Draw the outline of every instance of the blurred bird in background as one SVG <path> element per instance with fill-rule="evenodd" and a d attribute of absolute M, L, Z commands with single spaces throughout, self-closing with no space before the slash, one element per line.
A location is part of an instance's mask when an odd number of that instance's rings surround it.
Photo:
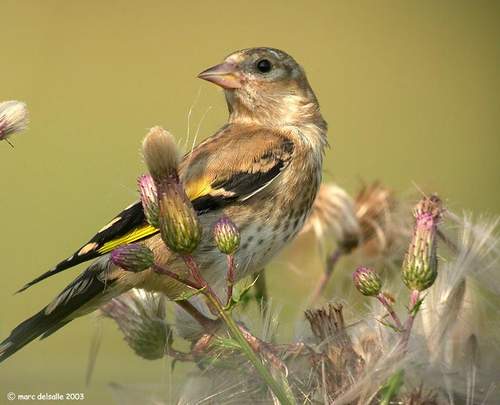
<path fill-rule="evenodd" d="M 214 223 L 223 215 L 228 216 L 237 226 L 241 235 L 241 245 L 235 256 L 237 280 L 261 269 L 299 232 L 308 216 L 320 184 L 324 150 L 327 145 L 327 125 L 320 112 L 319 104 L 302 68 L 293 58 L 282 51 L 270 48 L 252 48 L 232 53 L 222 63 L 200 73 L 198 77 L 216 84 L 224 89 L 229 111 L 228 123 L 182 158 L 179 165 L 179 177 L 196 212 L 203 231 L 203 239 L 193 254 L 205 278 L 216 290 L 220 290 L 225 280 L 226 260 L 217 250 L 210 231 Z M 16 327 L 0 345 L 0 361 L 4 360 L 33 340 L 39 337 L 45 338 L 75 318 L 89 313 L 113 298 L 133 288 L 161 292 L 171 299 L 179 297 L 186 287 L 173 279 L 149 269 L 139 273 L 127 272 L 112 263 L 110 253 L 118 247 L 135 242 L 143 243 L 154 252 L 156 262 L 181 275 L 188 276 L 184 261 L 165 246 L 156 228 L 147 223 L 141 202 L 137 202 L 122 211 L 74 254 L 23 287 L 21 291 L 51 276 L 88 260 L 97 259 L 48 305 L 39 312 Z M 152 144 L 145 148 L 145 157 L 163 159 L 169 157 L 154 155 L 155 151 Z M 161 136 L 161 129 L 153 128 L 151 136 Z"/>

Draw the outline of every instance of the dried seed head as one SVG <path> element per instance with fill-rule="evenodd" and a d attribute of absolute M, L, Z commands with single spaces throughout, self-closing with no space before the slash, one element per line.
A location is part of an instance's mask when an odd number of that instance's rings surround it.
<path fill-rule="evenodd" d="M 435 194 L 430 197 L 424 197 L 417 205 L 414 211 L 415 223 L 413 237 L 405 257 L 402 274 L 403 280 L 408 289 L 422 291 L 430 287 L 434 282 L 437 276 L 437 260 L 436 245 L 437 227 L 442 216 L 443 211 L 442 202 Z"/>
<path fill-rule="evenodd" d="M 0 141 L 8 139 L 9 136 L 15 133 L 26 129 L 28 122 L 28 111 L 25 103 L 17 101 L 8 101 L 0 103 Z"/>
<path fill-rule="evenodd" d="M 343 250 L 348 251 L 352 250 L 358 245 L 360 237 L 360 229 L 358 221 L 356 217 L 354 203 L 352 199 L 345 190 L 332 183 L 330 184 L 322 184 L 313 205 L 311 215 L 301 231 L 304 233 L 313 230 L 318 240 L 322 240 L 328 234 L 333 233 L 339 245 Z"/>
<path fill-rule="evenodd" d="M 363 244 L 367 244 L 368 242 L 375 241 L 377 246 L 375 247 L 377 251 L 384 250 L 391 241 L 390 227 L 394 213 L 396 203 L 392 192 L 378 182 L 363 186 L 359 192 L 355 199 L 355 206 L 356 216 L 359 222 L 361 230 L 361 237 Z"/>
<path fill-rule="evenodd" d="M 139 177 L 138 182 L 138 186 L 142 204 L 144 213 L 147 220 L 150 225 L 156 228 L 159 228 L 159 209 L 157 193 L 156 186 L 151 176 L 146 174 Z"/>
<path fill-rule="evenodd" d="M 159 222 L 161 235 L 164 242 L 172 251 L 181 254 L 190 254 L 197 248 L 202 236 L 202 229 L 196 213 L 181 184 L 171 179 L 165 179 L 159 184 L 157 184 L 158 192 L 158 198 L 160 213 Z"/>
<path fill-rule="evenodd" d="M 145 162 L 150 172 L 156 183 L 157 183 L 164 177 L 177 177 L 177 169 L 179 162 L 179 156 L 177 147 L 173 137 L 168 131 L 158 126 L 156 126 L 150 129 L 143 142 L 142 149 Z"/>
<path fill-rule="evenodd" d="M 398 214 L 396 201 L 392 192 L 378 182 L 374 182 L 363 187 L 354 200 L 341 188 L 332 183 L 322 184 L 315 200 L 308 220 L 301 231 L 302 235 L 313 229 L 317 239 L 322 242 L 331 234 L 335 235 L 338 245 L 346 254 L 358 246 L 363 248 L 365 254 L 375 256 L 384 252 L 407 234 L 407 227 Z"/>
<path fill-rule="evenodd" d="M 318 309 L 305 310 L 305 316 L 309 323 L 312 331 L 319 343 L 323 342 L 334 337 L 338 337 L 343 332 L 346 327 L 343 314 L 343 306 L 340 304 L 335 304 L 329 303 L 327 307 Z"/>
<path fill-rule="evenodd" d="M 381 280 L 377 274 L 373 269 L 365 267 L 359 267 L 353 274 L 353 281 L 356 288 L 360 293 L 366 296 L 375 296 L 379 294 L 381 290 L 382 286 Z"/>
<path fill-rule="evenodd" d="M 106 316 L 114 320 L 124 335 L 126 341 L 136 354 L 143 358 L 150 360 L 161 359 L 165 353 L 166 346 L 171 343 L 171 331 L 169 326 L 166 321 L 165 304 L 165 299 L 163 295 L 158 293 L 152 293 L 137 289 L 134 289 L 111 300 L 100 308 L 104 316 Z"/>
<path fill-rule="evenodd" d="M 111 261 L 117 266 L 127 271 L 136 272 L 140 272 L 146 270 L 154 264 L 154 255 L 151 250 L 142 244 L 137 243 L 135 244 L 130 244 L 119 247 L 111 252 Z"/>
<path fill-rule="evenodd" d="M 218 220 L 214 226 L 213 231 L 214 238 L 217 248 L 223 253 L 227 255 L 233 255 L 238 248 L 240 244 L 240 234 L 238 229 L 236 226 L 228 217 L 224 216 Z"/>

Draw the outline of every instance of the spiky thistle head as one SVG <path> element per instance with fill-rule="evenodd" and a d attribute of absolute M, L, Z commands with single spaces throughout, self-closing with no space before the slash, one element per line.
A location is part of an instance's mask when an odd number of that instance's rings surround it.
<path fill-rule="evenodd" d="M 381 291 L 382 285 L 380 278 L 376 272 L 372 269 L 367 267 L 358 267 L 356 271 L 353 274 L 353 282 L 357 290 L 362 294 L 366 296 L 374 296 L 378 295 Z"/>
<path fill-rule="evenodd" d="M 111 261 L 117 266 L 127 271 L 136 272 L 141 272 L 151 267 L 154 263 L 154 255 L 152 251 L 141 243 L 138 243 L 121 246 L 111 252 Z"/>
<path fill-rule="evenodd" d="M 422 291 L 430 287 L 434 282 L 437 276 L 437 270 L 438 264 L 437 260 L 436 243 L 438 227 L 443 212 L 442 201 L 435 195 L 422 198 L 415 208 L 414 213 L 415 222 L 412 240 L 408 248 L 403 264 L 402 276 L 404 284 L 411 290 Z"/>
<path fill-rule="evenodd" d="M 197 248 L 202 236 L 202 229 L 196 213 L 181 184 L 177 182 L 166 179 L 166 181 L 157 185 L 158 189 L 158 198 L 160 213 L 159 222 L 161 235 L 164 242 L 172 251 L 181 254 L 190 254 Z"/>
<path fill-rule="evenodd" d="M 198 221 L 197 215 L 180 181 L 177 169 L 179 162 L 177 148 L 173 136 L 161 127 L 154 127 L 148 133 L 143 143 L 143 155 L 156 187 L 159 211 L 158 224 L 163 241 L 171 251 L 181 254 L 190 254 L 195 250 L 201 240 L 202 232 L 201 226 Z"/>
<path fill-rule="evenodd" d="M 163 177 L 177 177 L 177 170 L 179 162 L 179 155 L 176 143 L 174 137 L 166 130 L 159 126 L 152 127 L 143 141 L 142 150 L 145 162 L 150 172 L 156 183 L 158 183 Z"/>
<path fill-rule="evenodd" d="M 238 248 L 240 244 L 240 234 L 238 229 L 236 225 L 232 222 L 230 218 L 223 216 L 215 224 L 213 230 L 213 234 L 216 245 L 219 251 L 227 255 L 233 255 Z"/>
<path fill-rule="evenodd" d="M 157 192 L 156 186 L 153 179 L 150 175 L 146 174 L 138 177 L 138 186 L 142 205 L 145 216 L 149 224 L 155 228 L 159 228 L 159 208 Z"/>
<path fill-rule="evenodd" d="M 165 354 L 166 346 L 171 343 L 171 330 L 166 321 L 165 300 L 163 294 L 147 292 L 143 290 L 134 289 L 113 299 L 100 308 L 103 315 L 114 320 L 124 335 L 125 340 L 138 356 L 150 360 L 161 359 Z"/>
<path fill-rule="evenodd" d="M 13 134 L 26 129 L 28 122 L 28 111 L 25 103 L 17 101 L 6 101 L 0 103 L 0 140 L 6 140 Z"/>

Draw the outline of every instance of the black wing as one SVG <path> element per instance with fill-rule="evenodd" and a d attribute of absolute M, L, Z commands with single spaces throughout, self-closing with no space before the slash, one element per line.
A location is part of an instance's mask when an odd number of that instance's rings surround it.
<path fill-rule="evenodd" d="M 264 189 L 287 167 L 291 159 L 294 148 L 293 144 L 289 141 L 283 141 L 279 148 L 270 151 L 258 157 L 258 160 L 250 167 L 248 171 L 237 171 L 228 176 L 218 179 L 210 184 L 211 192 L 192 200 L 193 207 L 199 214 L 216 209 L 220 209 L 236 200 L 241 201 L 245 201 Z"/>
<path fill-rule="evenodd" d="M 193 207 L 199 215 L 225 206 L 236 200 L 243 201 L 253 196 L 272 182 L 283 170 L 288 165 L 294 149 L 293 144 L 289 141 L 284 141 L 275 148 L 258 157 L 258 158 L 247 171 L 236 171 L 227 176 L 218 179 L 210 184 L 211 192 L 192 200 Z M 47 278 L 67 269 L 89 260 L 96 258 L 111 251 L 121 245 L 139 241 L 159 232 L 147 223 L 143 210 L 142 203 L 139 201 L 128 207 L 106 225 L 87 243 L 71 256 L 58 264 L 53 269 L 42 274 L 22 287 L 18 292 L 21 292 Z"/>
<path fill-rule="evenodd" d="M 73 255 L 57 264 L 54 268 L 42 274 L 22 287 L 18 292 L 22 292 L 33 285 L 53 275 L 84 262 L 98 257 L 107 252 L 102 249 L 107 243 L 120 238 L 134 230 L 143 228 L 147 225 L 141 202 L 139 201 L 130 206 L 125 209 L 105 226 L 91 239 L 76 252 Z"/>
<path fill-rule="evenodd" d="M 50 335 L 71 321 L 71 315 L 112 285 L 114 280 L 104 280 L 101 273 L 94 268 L 90 267 L 64 289 L 56 298 L 53 302 L 30 318 L 26 320 L 13 329 L 10 334 L 0 345 L 0 362 L 2 362 L 30 342 L 39 337 L 44 338 Z"/>

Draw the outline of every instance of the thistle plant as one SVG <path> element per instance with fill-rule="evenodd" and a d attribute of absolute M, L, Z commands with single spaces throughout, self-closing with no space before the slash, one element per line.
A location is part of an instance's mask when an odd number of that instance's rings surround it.
<path fill-rule="evenodd" d="M 380 321 L 371 322 L 371 316 L 352 320 L 338 303 L 307 311 L 306 316 L 312 336 L 302 335 L 294 342 L 276 344 L 274 338 L 256 338 L 253 330 L 239 323 L 232 322 L 269 373 L 282 388 L 287 400 L 301 403 L 370 404 L 440 405 L 450 403 L 449 398 L 468 398 L 469 403 L 474 403 L 473 398 L 492 398 L 492 388 L 487 386 L 476 370 L 480 361 L 481 341 L 478 334 L 464 335 L 463 351 L 474 366 L 442 370 L 450 361 L 450 344 L 454 346 L 457 332 L 463 330 L 465 322 L 460 319 L 468 308 L 462 301 L 471 299 L 470 292 L 464 294 L 463 277 L 473 269 L 479 269 L 477 281 L 483 273 L 498 267 L 498 240 L 491 237 L 492 227 L 486 231 L 467 231 L 464 241 L 473 245 L 464 247 L 448 235 L 458 249 L 456 259 L 446 264 L 430 286 L 426 271 L 415 272 L 410 288 L 426 288 L 426 301 L 424 306 L 419 292 L 418 302 L 410 300 L 407 317 L 401 322 L 395 310 L 398 301 L 385 291 L 388 275 L 381 276 L 371 267 L 359 267 L 353 275 L 354 288 L 363 295 L 382 305 L 388 315 Z M 222 323 L 230 333 L 226 335 L 223 327 L 207 332 L 208 328 L 199 327 L 200 333 L 182 336 L 191 342 L 191 351 L 181 352 L 174 349 L 172 337 L 165 345 L 157 333 L 139 334 L 123 333 L 140 342 L 139 336 L 149 336 L 148 344 L 142 344 L 157 355 L 161 352 L 177 361 L 188 361 L 197 364 L 199 368 L 191 373 L 181 394 L 180 404 L 211 402 L 220 403 L 270 403 L 269 398 L 264 395 L 261 373 L 250 361 L 229 325 L 231 320 Z M 437 255 L 436 248 L 415 250 L 414 246 L 422 240 L 434 240 L 439 231 L 445 233 L 446 229 L 440 229 L 433 219 L 441 218 L 446 214 L 436 196 L 422 199 L 414 212 L 415 222 L 412 240 L 407 249 L 407 254 L 417 251 L 418 257 L 403 261 L 400 277 L 416 268 L 436 270 L 433 266 L 410 267 L 409 263 L 436 263 L 425 254 Z M 223 254 L 231 254 L 238 245 L 237 229 L 225 217 L 217 221 L 210 236 Z M 229 310 L 238 310 L 238 306 L 223 306 L 219 301 L 211 301 L 211 294 L 203 289 L 188 302 L 206 317 L 211 317 L 210 308 L 217 308 L 229 316 Z M 131 313 L 118 315 L 117 323 L 127 324 L 124 319 L 134 318 L 135 307 L 129 305 L 120 307 Z M 462 391 L 463 384 L 453 376 L 462 372 L 466 376 L 473 376 L 474 380 Z M 286 383 L 282 383 L 277 371 L 287 368 Z M 409 345 L 410 332 L 420 336 Z M 417 314 L 423 316 L 423 325 L 414 321 Z M 488 276 L 488 286 L 495 289 L 494 279 Z M 430 218 L 435 225 L 431 226 L 420 218 Z M 169 325 L 170 334 L 176 334 L 176 328 Z M 188 323 L 191 318 L 183 317 L 181 323 Z M 191 290 L 200 285 L 190 279 L 193 284 Z M 142 303 L 146 306 L 148 301 L 143 298 Z M 450 378 L 455 382 L 450 386 Z"/>
<path fill-rule="evenodd" d="M 458 369 L 441 371 L 450 361 L 451 346 L 460 327 L 455 326 L 459 315 L 468 308 L 464 303 L 471 293 L 465 286 L 465 268 L 493 269 L 500 261 L 499 257 L 487 262 L 477 254 L 471 260 L 469 251 L 439 227 L 445 213 L 438 196 L 424 197 L 416 206 L 411 241 L 399 263 L 398 277 L 410 293 L 406 319 L 401 318 L 400 298 L 396 299 L 387 290 L 392 274 L 385 268 L 359 266 L 351 277 L 354 288 L 382 308 L 386 316 L 353 318 L 349 303 L 329 303 L 326 307 L 308 310 L 305 315 L 310 332 L 289 343 L 278 343 L 264 333 L 260 336 L 243 322 L 236 322 L 245 294 L 255 281 L 249 280 L 246 287 L 235 283 L 240 235 L 238 227 L 226 216 L 213 220 L 211 232 L 202 233 L 198 217 L 186 195 L 177 171 L 178 157 L 172 136 L 157 126 L 144 141 L 143 153 L 151 175 L 141 176 L 138 183 L 145 216 L 150 225 L 159 229 L 163 242 L 170 250 L 184 259 L 186 273 L 178 273 L 155 261 L 152 252 L 142 244 L 129 245 L 112 253 L 112 262 L 128 271 L 139 272 L 149 268 L 184 285 L 188 293 L 179 299 L 176 321 L 170 324 L 158 304 L 159 294 L 152 295 L 139 290 L 116 299 L 102 309 L 104 314 L 116 321 L 130 347 L 142 358 L 156 359 L 165 355 L 176 361 L 187 361 L 198 365 L 186 382 L 179 404 L 208 403 L 291 403 L 380 404 L 431 405 L 446 404 L 460 389 L 458 385 L 446 396 L 441 392 Z M 348 219 L 336 214 L 336 243 L 342 252 L 335 261 L 357 250 L 360 258 L 389 257 L 389 245 L 396 251 L 404 251 L 403 238 L 394 235 L 409 235 L 406 223 L 395 217 L 389 191 L 378 184 L 364 188 L 356 199 L 347 198 L 340 192 L 322 194 L 321 206 L 331 207 L 331 197 L 341 213 L 350 215 Z M 222 300 L 205 278 L 202 267 L 196 261 L 196 250 L 207 244 L 215 245 L 227 261 L 226 290 L 227 300 Z M 451 254 L 457 255 L 457 264 L 445 266 L 437 272 L 437 241 L 446 237 Z M 475 332 L 464 337 L 463 350 L 474 365 L 479 362 L 480 340 Z M 323 227 L 324 236 L 332 226 L 326 211 L 317 206 L 315 231 Z M 177 339 L 188 340 L 189 351 L 175 350 Z M 475 368 L 465 368 L 474 381 L 480 377 Z M 488 256 L 498 251 L 498 244 L 488 248 Z M 490 272 L 486 279 L 490 287 L 496 284 Z M 477 389 L 469 388 L 465 394 L 472 399 Z M 187 324 L 194 325 L 187 334 L 180 329 Z M 266 305 L 266 319 L 274 317 Z M 434 374 L 443 373 L 443 378 L 433 381 Z M 491 231 L 481 241 L 492 240 Z M 433 372 L 420 373 L 424 366 Z M 415 322 L 417 315 L 422 316 L 423 322 Z M 420 338 L 409 341 L 413 333 Z M 350 308 L 345 316 L 344 307 Z"/>
<path fill-rule="evenodd" d="M 366 296 L 377 296 L 380 292 L 382 287 L 382 283 L 380 278 L 374 270 L 366 267 L 359 267 L 353 274 L 353 281 L 356 289 L 362 294 Z"/>
<path fill-rule="evenodd" d="M 227 265 L 228 269 L 227 276 L 227 305 L 231 302 L 233 293 L 233 288 L 235 280 L 235 264 L 234 255 L 240 244 L 240 234 L 238 229 L 234 223 L 227 217 L 221 217 L 215 224 L 213 230 L 213 234 L 216 245 L 220 252 L 226 255 L 227 259 Z"/>
<path fill-rule="evenodd" d="M 4 102 L 0 102 L 0 141 L 4 140 L 12 146 L 13 146 L 9 139 L 9 137 L 18 132 L 20 132 L 26 129 L 28 122 L 28 111 L 25 103 L 17 101 L 6 101 Z"/>
<path fill-rule="evenodd" d="M 142 176 L 138 181 L 144 212 L 150 225 L 159 227 L 162 240 L 169 249 L 183 258 L 192 280 L 185 279 L 166 268 L 155 263 L 153 253 L 146 247 L 139 244 L 129 245 L 114 251 L 112 255 L 112 262 L 126 270 L 136 272 L 151 268 L 164 276 L 173 278 L 206 298 L 217 315 L 225 324 L 238 347 L 251 363 L 282 405 L 293 403 L 292 397 L 276 379 L 257 354 L 261 346 L 261 342 L 234 321 L 229 312 L 229 308 L 223 306 L 220 299 L 203 277 L 201 270 L 193 254 L 202 240 L 202 228 L 192 204 L 186 194 L 177 172 L 178 160 L 177 150 L 172 136 L 161 127 L 155 127 L 150 130 L 143 143 L 143 154 L 151 176 Z M 228 305 L 232 297 L 235 264 L 233 255 L 239 246 L 240 240 L 239 232 L 235 224 L 226 216 L 215 223 L 213 231 L 214 242 L 222 253 L 226 255 L 228 263 L 227 287 Z M 179 304 L 204 326 L 208 324 L 203 319 L 204 315 L 199 313 L 187 300 L 180 300 Z M 205 337 L 200 340 L 193 351 L 205 350 L 212 340 L 213 330 L 207 328 Z M 122 325 L 121 329 L 131 334 L 130 329 Z M 273 354 L 268 354 L 267 358 L 272 358 Z M 169 349 L 170 354 L 176 352 Z"/>
<path fill-rule="evenodd" d="M 171 251 L 183 255 L 190 255 L 197 248 L 202 236 L 202 229 L 197 219 L 197 215 L 185 193 L 184 189 L 176 177 L 167 177 L 158 184 L 159 223 L 162 239 Z"/>
<path fill-rule="evenodd" d="M 381 292 L 382 284 L 379 277 L 374 270 L 364 267 L 358 268 L 353 275 L 353 281 L 357 290 L 364 295 L 376 297 L 388 312 L 394 322 L 396 330 L 402 333 L 400 342 L 403 349 L 406 350 L 414 321 L 422 303 L 420 292 L 432 286 L 437 276 L 437 241 L 438 224 L 442 216 L 443 209 L 441 201 L 436 195 L 422 198 L 415 208 L 414 213 L 415 221 L 413 235 L 403 262 L 402 271 L 402 281 L 410 291 L 410 298 L 408 308 L 408 316 L 404 326 L 394 310 L 391 302 L 386 298 L 391 296 Z"/>
<path fill-rule="evenodd" d="M 119 247 L 111 252 L 111 261 L 117 266 L 125 270 L 133 272 L 140 272 L 146 270 L 154 265 L 154 256 L 152 251 L 148 248 L 138 243 L 130 244 Z"/>
<path fill-rule="evenodd" d="M 240 244 L 240 234 L 238 229 L 234 223 L 228 217 L 224 216 L 219 219 L 215 224 L 213 230 L 213 234 L 216 245 L 220 252 L 225 254 L 231 256 L 235 253 L 238 248 Z"/>
<path fill-rule="evenodd" d="M 202 229 L 191 203 L 185 192 L 178 175 L 177 168 L 179 161 L 175 142 L 171 134 L 159 127 L 155 127 L 150 130 L 143 143 L 143 152 L 146 163 L 156 186 L 158 206 L 158 223 L 163 241 L 171 251 L 187 257 L 197 248 L 202 236 Z M 155 222 L 154 216 L 150 211 L 148 215 Z M 155 208 L 148 206 L 149 211 Z"/>
<path fill-rule="evenodd" d="M 393 242 L 403 236 L 404 227 L 397 223 L 397 206 L 393 192 L 379 183 L 375 182 L 364 186 L 353 199 L 345 190 L 333 183 L 322 185 L 317 196 L 310 218 L 300 233 L 304 234 L 312 229 L 321 246 L 332 236 L 336 243 L 336 247 L 326 255 L 325 270 L 317 284 L 311 299 L 313 303 L 319 300 L 330 280 L 334 270 L 338 263 L 343 257 L 351 255 L 357 251 L 362 251 L 373 258 L 384 254 L 388 257 L 388 251 Z"/>
<path fill-rule="evenodd" d="M 373 269 L 365 267 L 359 267 L 353 274 L 353 280 L 355 288 L 363 295 L 368 296 L 376 297 L 379 302 L 383 305 L 393 320 L 395 329 L 401 331 L 403 328 L 402 324 L 399 318 L 393 308 L 390 296 L 383 292 L 382 291 L 382 283 L 379 276 L 377 274 Z"/>
<path fill-rule="evenodd" d="M 437 271 L 438 263 L 436 251 L 437 243 L 437 227 L 442 215 L 442 208 L 440 199 L 434 195 L 430 197 L 425 197 L 419 202 L 414 211 L 415 223 L 413 237 L 404 260 L 403 267 L 402 276 L 404 284 L 412 291 L 423 291 L 430 287 L 434 282 L 437 276 Z"/>
<path fill-rule="evenodd" d="M 341 303 L 329 303 L 326 307 L 304 311 L 309 330 L 290 343 L 276 343 L 276 336 L 263 333 L 260 337 L 244 324 L 234 320 L 233 314 L 255 280 L 246 286 L 235 284 L 236 256 L 240 243 L 240 231 L 230 218 L 225 216 L 215 221 L 210 235 L 203 235 L 197 214 L 187 196 L 178 173 L 179 156 L 173 137 L 161 127 L 153 127 L 144 141 L 143 154 L 150 173 L 138 178 L 139 192 L 146 220 L 153 227 L 159 229 L 164 245 L 184 259 L 189 278 L 156 262 L 154 252 L 143 243 L 135 243 L 119 247 L 110 253 L 111 262 L 126 271 L 138 273 L 151 269 L 184 285 L 189 293 L 175 302 L 189 317 L 181 320 L 199 324 L 198 333 L 183 336 L 177 331 L 180 318 L 170 324 L 166 314 L 166 298 L 161 294 L 135 289 L 113 299 L 100 308 L 102 314 L 116 322 L 130 348 L 143 359 L 156 360 L 168 356 L 177 361 L 191 362 L 197 365 L 187 381 L 178 404 L 205 403 L 269 403 L 269 389 L 274 404 L 372 404 L 435 405 L 461 403 L 496 404 L 500 395 L 498 386 L 500 334 L 500 323 L 494 315 L 500 311 L 500 244 L 499 229 L 500 219 L 475 221 L 470 216 L 460 217 L 444 210 L 441 200 L 435 195 L 422 198 L 413 211 L 414 225 L 399 276 L 410 294 L 406 320 L 402 323 L 395 309 L 396 299 L 383 289 L 388 280 L 372 267 L 359 266 L 351 277 L 357 291 L 383 307 L 387 314 L 382 320 L 372 321 L 371 317 L 348 318 Z M 408 230 L 396 217 L 395 201 L 391 192 L 378 183 L 365 186 L 354 199 L 336 185 L 323 185 L 314 206 L 312 217 L 302 232 L 312 228 L 320 240 L 333 234 L 337 246 L 327 258 L 326 268 L 314 296 L 320 296 L 340 259 L 356 251 L 368 258 L 379 255 L 387 259 L 390 245 L 400 246 Z M 227 261 L 227 300 L 224 304 L 203 276 L 203 270 L 196 261 L 196 250 L 204 243 L 214 244 Z M 9 101 L 0 103 L 0 139 L 9 143 L 12 135 L 27 128 L 27 111 L 24 102 Z M 437 240 L 443 240 L 451 255 L 438 269 Z M 440 226 L 443 219 L 453 223 L 459 234 L 452 238 Z M 174 344 L 180 336 L 189 342 L 190 351 L 175 350 Z M 276 318 L 266 305 L 264 324 Z M 415 322 L 418 314 L 423 322 Z"/>
<path fill-rule="evenodd" d="M 120 329 L 123 333 L 126 342 L 137 355 L 148 360 L 154 360 L 164 357 L 172 343 L 172 333 L 171 328 L 166 319 L 165 298 L 160 294 L 147 292 L 135 289 L 116 298 L 101 307 L 101 312 L 106 316 L 116 321 Z"/>
<path fill-rule="evenodd" d="M 405 327 L 405 331 L 402 342 L 403 346 L 407 345 L 415 318 L 422 302 L 420 299 L 420 293 L 433 285 L 436 279 L 438 263 L 437 256 L 437 234 L 439 221 L 441 220 L 443 210 L 441 201 L 435 194 L 430 197 L 424 197 L 417 205 L 414 211 L 415 224 L 414 227 L 413 237 L 404 260 L 403 265 L 402 278 L 404 283 L 410 291 L 409 315 Z"/>
<path fill-rule="evenodd" d="M 159 209 L 157 193 L 156 186 L 153 179 L 148 173 L 139 177 L 138 184 L 139 192 L 143 209 L 146 219 L 150 225 L 156 228 L 160 228 L 159 213 Z"/>

